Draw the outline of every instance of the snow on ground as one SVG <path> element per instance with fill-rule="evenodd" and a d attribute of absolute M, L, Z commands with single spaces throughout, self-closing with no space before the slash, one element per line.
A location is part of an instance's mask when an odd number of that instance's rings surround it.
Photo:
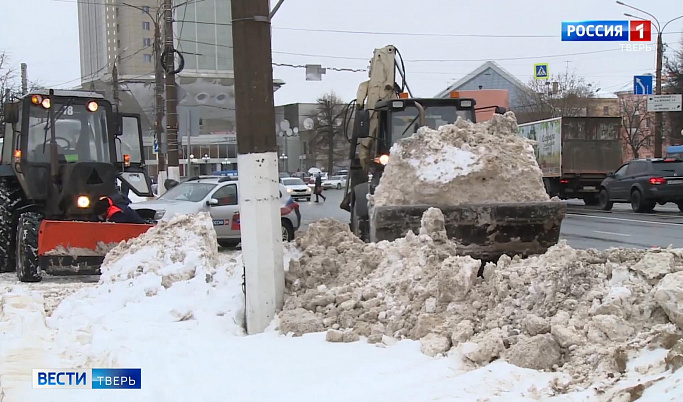
<path fill-rule="evenodd" d="M 10 281 L 6 275 L 0 276 L 0 402 L 65 401 L 271 401 L 430 401 L 561 401 L 628 400 L 613 391 L 653 380 L 645 391 L 639 400 L 664 401 L 682 397 L 681 370 L 672 375 L 663 361 L 670 352 L 659 347 L 630 357 L 618 386 L 598 398 L 590 387 L 561 394 L 570 379 L 566 374 L 521 368 L 500 360 L 474 368 L 456 347 L 445 355 L 427 356 L 418 340 L 383 338 L 381 342 L 370 345 L 365 338 L 349 343 L 326 342 L 326 333 L 311 333 L 296 337 L 279 334 L 277 319 L 265 333 L 246 337 L 243 330 L 244 301 L 239 253 L 218 254 L 210 216 L 203 214 L 196 217 L 177 217 L 156 227 L 136 239 L 120 245 L 108 255 L 98 284 L 73 284 L 51 278 L 43 283 L 26 285 Z M 142 390 L 112 391 L 51 389 L 33 390 L 31 380 L 32 368 L 68 368 L 123 367 L 142 368 Z M 288 248 L 286 262 L 301 259 L 307 251 Z M 63 300 L 50 316 L 46 303 L 61 296 Z"/>

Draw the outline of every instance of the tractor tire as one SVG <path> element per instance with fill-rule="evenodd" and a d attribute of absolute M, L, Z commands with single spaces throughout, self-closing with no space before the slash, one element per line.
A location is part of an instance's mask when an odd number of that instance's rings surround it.
<path fill-rule="evenodd" d="M 16 270 L 18 279 L 22 282 L 39 282 L 42 278 L 39 267 L 38 254 L 38 232 L 42 218 L 42 215 L 32 212 L 27 212 L 20 215 L 17 225 L 16 238 Z"/>
<path fill-rule="evenodd" d="M 220 239 L 219 238 L 218 243 L 221 247 L 228 248 L 234 248 L 238 246 L 240 244 L 241 240 L 237 239 Z"/>
<path fill-rule="evenodd" d="M 282 239 L 283 243 L 290 242 L 294 240 L 295 236 L 295 231 L 293 226 L 291 222 L 287 219 L 281 219 L 281 227 Z"/>
<path fill-rule="evenodd" d="M 21 189 L 17 184 L 5 179 L 0 181 L 0 272 L 11 272 L 15 270 L 15 225 L 12 221 L 12 216 L 17 204 L 21 201 L 22 197 Z"/>

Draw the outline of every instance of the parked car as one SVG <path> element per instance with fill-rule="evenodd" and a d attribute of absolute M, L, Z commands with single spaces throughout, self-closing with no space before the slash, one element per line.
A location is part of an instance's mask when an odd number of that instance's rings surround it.
<path fill-rule="evenodd" d="M 344 176 L 332 176 L 322 182 L 323 189 L 334 188 L 339 190 L 346 185 L 346 177 Z"/>
<path fill-rule="evenodd" d="M 280 183 L 285 186 L 287 192 L 294 200 L 305 199 L 310 202 L 312 195 L 312 191 L 310 187 L 301 179 L 296 177 L 289 177 L 285 178 L 280 178 Z"/>
<path fill-rule="evenodd" d="M 226 247 L 236 247 L 240 242 L 240 217 L 238 199 L 238 186 L 237 176 L 217 178 L 213 177 L 205 178 L 191 178 L 177 185 L 155 200 L 131 204 L 130 206 L 142 215 L 147 216 L 153 215 L 154 221 L 166 221 L 178 214 L 195 214 L 201 212 L 209 212 L 212 218 L 219 245 Z M 293 201 L 284 185 L 280 184 L 280 206 L 283 241 L 292 241 L 301 223 L 301 218 L 298 205 Z"/>
<path fill-rule="evenodd" d="M 623 165 L 613 173 L 609 173 L 607 178 L 603 180 L 600 187 L 599 200 L 600 207 L 604 210 L 611 210 L 614 202 L 631 203 L 632 209 L 636 212 L 651 212 L 657 204 L 663 205 L 669 202 L 677 203 L 679 211 L 683 211 L 683 160 L 671 158 L 634 159 Z"/>

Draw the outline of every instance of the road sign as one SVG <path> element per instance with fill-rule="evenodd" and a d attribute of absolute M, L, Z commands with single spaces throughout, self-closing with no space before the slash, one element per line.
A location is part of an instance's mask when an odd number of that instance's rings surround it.
<path fill-rule="evenodd" d="M 633 91 L 635 95 L 653 95 L 653 76 L 649 75 L 644 75 L 642 76 L 634 76 L 634 89 Z"/>
<path fill-rule="evenodd" d="M 158 154 L 158 143 L 155 139 L 153 146 L 153 152 L 154 154 Z"/>
<path fill-rule="evenodd" d="M 669 112 L 682 111 L 683 95 L 679 94 L 675 94 L 671 95 L 652 95 L 648 96 L 647 107 L 647 111 L 654 112 Z"/>
<path fill-rule="evenodd" d="M 536 63 L 538 64 L 534 64 L 534 78 L 537 79 L 548 79 L 549 77 L 548 63 Z"/>

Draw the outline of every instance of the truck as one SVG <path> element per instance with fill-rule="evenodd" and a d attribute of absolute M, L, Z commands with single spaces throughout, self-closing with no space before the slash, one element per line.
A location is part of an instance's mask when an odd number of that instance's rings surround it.
<path fill-rule="evenodd" d="M 519 135 L 535 141 L 534 148 L 538 165 L 542 170 L 545 189 L 549 196 L 564 199 L 582 199 L 587 206 L 599 205 L 599 186 L 609 173 L 621 166 L 623 155 L 622 142 L 620 138 L 621 117 L 557 117 L 518 125 Z"/>
<path fill-rule="evenodd" d="M 452 92 L 448 98 L 430 98 L 414 97 L 407 85 L 400 54 L 396 48 L 390 45 L 374 51 L 369 70 L 369 80 L 359 84 L 356 100 L 348 104 L 354 111 L 345 115 L 355 114 L 351 138 L 347 135 L 351 146 L 349 152 L 350 165 L 345 196 L 339 207 L 350 212 L 350 230 L 363 240 L 371 242 L 390 241 L 405 236 L 408 231 L 419 232 L 423 213 L 432 207 L 441 209 L 445 219 L 445 229 L 448 237 L 459 244 L 458 253 L 485 261 L 497 261 L 503 254 L 525 256 L 543 253 L 558 242 L 561 224 L 566 214 L 566 204 L 559 202 L 500 203 L 481 203 L 457 205 L 370 205 L 367 196 L 373 194 L 389 161 L 391 146 L 402 138 L 402 133 L 409 128 L 429 127 L 435 129 L 444 124 L 452 124 L 460 117 L 476 123 L 478 110 L 491 109 L 500 114 L 505 113 L 504 107 L 493 105 L 477 108 L 475 98 L 462 98 L 458 92 Z M 396 82 L 397 70 L 401 77 L 401 86 Z M 406 118 L 410 122 L 404 131 Z"/>

